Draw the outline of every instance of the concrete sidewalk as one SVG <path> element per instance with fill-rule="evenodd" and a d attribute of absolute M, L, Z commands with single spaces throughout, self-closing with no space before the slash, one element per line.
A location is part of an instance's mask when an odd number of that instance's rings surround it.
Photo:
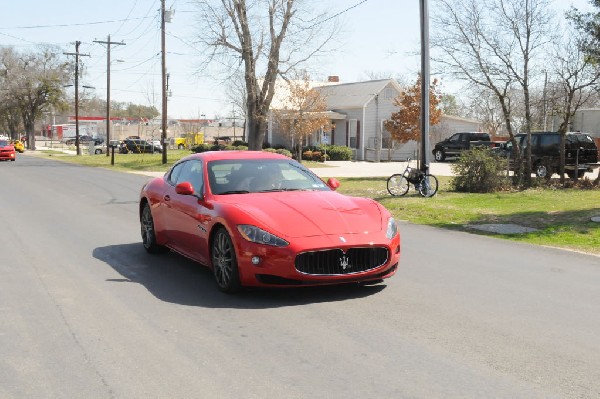
<path fill-rule="evenodd" d="M 310 168 L 314 173 L 321 177 L 387 177 L 397 173 L 403 173 L 406 167 L 406 162 L 380 162 L 380 163 L 361 161 L 329 161 L 324 163 L 324 167 Z M 447 163 L 430 163 L 430 173 L 434 175 L 443 176 L 452 176 L 451 164 Z M 411 161 L 411 167 L 417 167 L 416 161 Z"/>

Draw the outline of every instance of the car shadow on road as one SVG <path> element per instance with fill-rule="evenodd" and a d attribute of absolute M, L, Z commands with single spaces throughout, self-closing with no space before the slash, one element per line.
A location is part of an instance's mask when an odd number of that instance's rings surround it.
<path fill-rule="evenodd" d="M 93 249 L 93 258 L 104 261 L 124 278 L 106 279 L 110 283 L 135 283 L 143 285 L 149 292 L 162 301 L 184 305 L 217 308 L 262 309 L 302 305 L 325 302 L 333 302 L 368 297 L 385 289 L 386 284 L 368 285 L 348 284 L 332 286 L 246 289 L 235 295 L 224 294 L 217 289 L 212 273 L 209 269 L 173 252 L 156 255 L 147 254 L 140 242 L 100 247 Z"/>

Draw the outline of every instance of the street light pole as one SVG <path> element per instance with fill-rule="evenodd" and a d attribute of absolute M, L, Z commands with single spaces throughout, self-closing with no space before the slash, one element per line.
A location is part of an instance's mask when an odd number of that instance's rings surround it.
<path fill-rule="evenodd" d="M 162 127 L 161 137 L 162 153 L 162 164 L 167 164 L 167 86 L 166 67 L 165 34 L 165 0 L 161 0 L 161 46 L 162 76 L 162 121 L 161 125 Z"/>
<path fill-rule="evenodd" d="M 421 122 L 421 153 L 419 169 L 423 172 L 428 172 L 429 164 L 429 109 L 430 105 L 429 100 L 430 69 L 429 60 L 429 23 L 428 0 L 420 0 L 421 48 Z"/>

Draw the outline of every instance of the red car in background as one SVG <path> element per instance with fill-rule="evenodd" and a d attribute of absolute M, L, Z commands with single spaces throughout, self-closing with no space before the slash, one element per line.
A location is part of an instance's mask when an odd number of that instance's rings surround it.
<path fill-rule="evenodd" d="M 225 292 L 234 292 L 246 286 L 297 286 L 334 284 L 354 282 L 379 282 L 395 273 L 399 264 L 400 250 L 400 236 L 396 222 L 388 210 L 372 199 L 346 196 L 335 191 L 340 183 L 332 178 L 325 183 L 319 177 L 299 163 L 283 155 L 257 151 L 214 151 L 187 156 L 175 164 L 163 177 L 153 179 L 143 186 L 140 197 L 139 214 L 143 247 L 152 254 L 171 249 L 212 269 L 218 288 Z"/>
<path fill-rule="evenodd" d="M 6 160 L 15 161 L 16 159 L 16 152 L 14 147 L 9 141 L 4 139 L 0 139 L 0 160 Z"/>

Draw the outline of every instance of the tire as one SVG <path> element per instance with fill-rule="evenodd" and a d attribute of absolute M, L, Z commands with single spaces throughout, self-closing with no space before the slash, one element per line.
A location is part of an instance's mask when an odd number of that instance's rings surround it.
<path fill-rule="evenodd" d="M 220 291 L 227 293 L 234 293 L 240 290 L 241 287 L 237 262 L 234 245 L 226 229 L 221 227 L 215 233 L 212 241 L 211 248 L 212 268 L 216 283 Z"/>
<path fill-rule="evenodd" d="M 434 153 L 434 157 L 437 162 L 443 162 L 446 158 L 446 157 L 445 153 L 441 150 L 435 150 Z"/>
<path fill-rule="evenodd" d="M 102 154 L 102 150 L 100 149 L 95 149 L 94 153 L 97 155 L 100 154 Z"/>
<path fill-rule="evenodd" d="M 421 181 L 418 187 L 418 190 L 421 196 L 426 197 L 432 197 L 437 193 L 438 189 L 438 181 L 436 177 L 432 175 L 426 174 Z"/>
<path fill-rule="evenodd" d="M 167 249 L 164 247 L 157 244 L 155 232 L 153 219 L 150 207 L 148 203 L 146 203 L 142 211 L 140 219 L 142 243 L 146 251 L 153 254 L 158 253 L 165 252 Z"/>
<path fill-rule="evenodd" d="M 388 178 L 387 183 L 387 189 L 391 196 L 402 196 L 406 194 L 409 189 L 409 183 L 405 176 L 401 174 L 394 174 Z"/>
<path fill-rule="evenodd" d="M 537 177 L 546 178 L 550 178 L 552 174 L 546 165 L 542 163 L 536 165 L 535 170 L 535 174 Z"/>
<path fill-rule="evenodd" d="M 177 150 L 181 150 L 185 149 L 185 146 L 183 144 L 179 144 L 177 148 L 179 149 Z"/>
<path fill-rule="evenodd" d="M 578 171 L 572 170 L 566 172 L 568 177 L 572 179 L 576 178 L 578 179 L 584 176 L 585 172 L 584 170 L 576 170 Z"/>

